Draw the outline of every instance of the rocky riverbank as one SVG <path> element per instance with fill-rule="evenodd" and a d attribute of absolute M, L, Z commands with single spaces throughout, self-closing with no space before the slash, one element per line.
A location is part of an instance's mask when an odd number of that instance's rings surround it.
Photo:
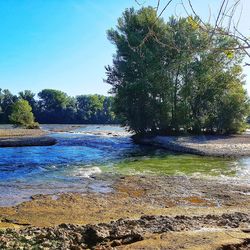
<path fill-rule="evenodd" d="M 243 228 L 235 232 L 231 229 L 237 229 L 243 226 L 250 224 L 250 216 L 243 213 L 233 213 L 233 214 L 211 215 L 187 217 L 189 216 L 177 216 L 173 217 L 163 216 L 141 216 L 138 220 L 122 219 L 108 223 L 103 223 L 95 225 L 90 225 L 82 226 L 70 224 L 62 224 L 58 226 L 49 228 L 25 228 L 18 231 L 9 229 L 4 232 L 0 232 L 0 245 L 1 249 L 20 249 L 22 248 L 31 249 L 102 249 L 123 248 L 131 244 L 130 248 L 138 248 L 137 242 L 142 242 L 150 236 L 176 232 L 189 232 L 193 230 L 200 231 L 205 228 L 212 229 L 211 232 L 224 227 L 231 231 L 232 237 L 238 237 L 240 242 L 237 249 L 244 249 L 244 247 L 250 247 L 250 239 L 244 239 L 245 233 L 248 233 L 248 229 Z M 227 249 L 226 244 L 216 249 Z M 166 247 L 169 244 L 165 243 Z"/>
<path fill-rule="evenodd" d="M 118 125 L 82 125 L 69 125 L 63 124 L 65 125 L 59 125 L 61 126 L 55 125 L 53 128 L 53 125 L 46 126 L 46 130 L 49 132 L 56 133 L 66 133 L 84 135 L 96 136 L 107 137 L 127 137 L 132 136 L 132 133 L 127 131 L 123 129 Z"/>
<path fill-rule="evenodd" d="M 154 176 L 111 176 L 94 176 L 95 179 L 103 178 L 107 179 L 112 178 L 112 191 L 105 194 L 95 193 L 44 195 L 32 197 L 32 200 L 13 207 L 0 207 L 0 227 L 4 230 L 0 231 L 0 249 L 18 249 L 22 247 L 30 249 L 172 249 L 249 249 L 250 233 L 250 186 L 223 182 L 218 181 L 184 177 Z"/>
<path fill-rule="evenodd" d="M 45 131 L 38 129 L 19 129 L 15 128 L 17 129 L 0 129 L 0 147 L 12 147 L 33 146 L 50 146 L 56 144 L 56 139 L 49 137 Z"/>
<path fill-rule="evenodd" d="M 244 135 L 220 136 L 162 136 L 140 137 L 135 137 L 134 139 L 136 143 L 154 146 L 163 148 L 172 151 L 177 152 L 194 154 L 204 156 L 227 157 L 233 157 L 250 156 L 250 134 L 242 134 Z"/>

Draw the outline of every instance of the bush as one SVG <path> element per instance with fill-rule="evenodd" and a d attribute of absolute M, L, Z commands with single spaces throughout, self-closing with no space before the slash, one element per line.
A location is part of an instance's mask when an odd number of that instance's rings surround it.
<path fill-rule="evenodd" d="M 243 61 L 242 51 L 237 49 L 233 56 L 228 56 L 228 49 L 238 47 L 240 41 L 227 37 L 219 33 L 209 37 L 199 25 L 192 25 L 199 21 L 192 18 L 171 18 L 166 23 L 162 18 L 158 18 L 156 11 L 152 8 L 144 8 L 137 10 L 132 8 L 125 11 L 123 15 L 118 21 L 117 28 L 108 30 L 108 39 L 117 46 L 112 65 L 106 67 L 107 81 L 112 87 L 110 91 L 114 96 L 114 109 L 122 124 L 137 134 L 158 134 L 162 133 L 169 134 L 179 134 L 185 132 L 194 134 L 209 133 L 213 134 L 236 133 L 244 130 L 246 117 L 249 113 L 249 100 L 244 87 L 244 78 L 241 65 Z"/>
<path fill-rule="evenodd" d="M 28 102 L 28 101 L 22 99 L 15 102 L 12 107 L 12 112 L 10 116 L 9 117 L 10 121 L 17 126 L 22 126 L 26 128 L 38 128 L 38 122 L 37 124 L 34 120 L 34 116 L 32 112 L 32 109 Z"/>

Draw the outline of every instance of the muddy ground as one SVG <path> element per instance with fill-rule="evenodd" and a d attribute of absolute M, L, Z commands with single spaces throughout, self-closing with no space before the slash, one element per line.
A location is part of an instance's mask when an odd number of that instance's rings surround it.
<path fill-rule="evenodd" d="M 113 191 L 106 194 L 89 193 L 79 194 L 38 195 L 28 201 L 13 207 L 0 208 L 0 249 L 22 249 L 21 247 L 28 249 L 174 249 L 250 249 L 250 186 L 219 182 L 214 180 L 206 180 L 184 177 L 152 176 L 102 176 L 92 178 L 108 180 L 112 178 Z"/>

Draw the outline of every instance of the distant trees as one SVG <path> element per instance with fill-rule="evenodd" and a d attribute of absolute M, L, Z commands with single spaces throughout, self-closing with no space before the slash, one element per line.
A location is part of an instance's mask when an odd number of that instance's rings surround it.
<path fill-rule="evenodd" d="M 32 112 L 32 108 L 26 100 L 21 99 L 17 101 L 12 105 L 12 111 L 10 116 L 9 117 L 10 122 L 18 126 L 22 126 L 28 128 L 36 128 L 38 127 L 38 123 L 35 123 L 34 118 L 34 116 Z"/>
<path fill-rule="evenodd" d="M 9 90 L 0 90 L 0 123 L 6 123 L 10 122 L 10 115 L 16 102 L 20 100 L 24 100 L 27 101 L 31 108 L 36 120 L 40 123 L 75 123 L 79 124 L 96 123 L 103 124 L 118 123 L 113 111 L 113 98 L 99 95 L 82 95 L 75 97 L 71 97 L 62 91 L 51 89 L 45 89 L 38 93 L 38 101 L 35 97 L 35 94 L 28 90 L 23 91 L 18 94 L 18 96 L 13 95 Z M 18 106 L 20 107 L 20 102 Z"/>
<path fill-rule="evenodd" d="M 7 123 L 9 120 L 9 116 L 11 113 L 12 109 L 12 105 L 18 100 L 17 96 L 13 95 L 10 91 L 6 89 L 4 90 L 0 89 L 0 119 L 1 123 Z"/>
<path fill-rule="evenodd" d="M 31 106 L 33 111 L 36 109 L 36 106 L 35 93 L 34 93 L 29 90 L 25 90 L 21 92 L 19 92 L 19 98 L 23 99 L 24 100 L 28 101 L 29 105 Z"/>
<path fill-rule="evenodd" d="M 158 16 L 155 8 L 147 7 L 136 11 L 132 8 L 126 10 L 118 21 L 117 30 L 112 29 L 108 31 L 108 38 L 116 46 L 117 50 L 112 66 L 106 66 L 107 76 L 106 82 L 112 85 L 111 93 L 115 94 L 114 101 L 114 108 L 124 126 L 137 133 L 143 133 L 151 131 L 162 131 L 166 133 L 178 132 L 183 130 L 195 133 L 200 133 L 204 131 L 212 133 L 234 133 L 242 130 L 244 126 L 244 121 L 249 109 L 249 105 L 246 92 L 243 88 L 243 80 L 241 64 L 243 57 L 240 50 L 231 52 L 229 48 L 234 46 L 236 42 L 233 37 L 224 36 L 216 33 L 211 36 L 196 25 L 197 21 L 193 17 L 183 18 L 177 18 L 171 17 L 167 23 Z"/>
<path fill-rule="evenodd" d="M 113 98 L 99 95 L 81 95 L 76 97 L 77 117 L 78 120 L 88 120 L 92 122 L 90 123 L 111 123 L 115 121 L 117 122 L 117 120 L 115 117 L 113 110 Z"/>
<path fill-rule="evenodd" d="M 39 100 L 37 104 L 38 104 L 36 115 L 42 122 L 43 123 L 72 123 L 70 122 L 75 119 L 71 116 L 73 116 L 76 110 L 75 109 L 75 103 L 67 94 L 63 92 L 58 90 L 49 89 L 45 89 L 38 93 Z"/>

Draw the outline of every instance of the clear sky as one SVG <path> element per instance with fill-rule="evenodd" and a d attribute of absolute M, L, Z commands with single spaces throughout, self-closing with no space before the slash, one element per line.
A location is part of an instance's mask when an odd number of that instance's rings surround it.
<path fill-rule="evenodd" d="M 52 88 L 64 91 L 71 95 L 98 93 L 99 94 L 106 94 L 110 86 L 102 82 L 105 77 L 105 71 L 104 66 L 112 63 L 112 56 L 115 51 L 114 46 L 106 39 L 106 30 L 115 26 L 118 18 L 122 13 L 124 9 L 133 6 L 137 6 L 134 0 L 0 0 L 0 89 L 8 88 L 15 94 L 24 89 L 29 89 L 36 93 L 45 88 Z M 205 17 L 209 14 L 208 6 L 215 10 L 219 7 L 220 0 L 193 0 L 194 6 L 201 15 Z M 250 0 L 241 0 L 244 6 L 240 25 L 245 34 L 250 35 Z M 175 4 L 181 1 L 177 0 L 166 11 L 165 16 L 175 14 L 182 15 L 181 6 Z M 250 94 L 250 73 L 247 79 L 247 86 Z M 145 5 L 157 2 L 152 0 L 148 0 Z M 250 68 L 245 69 L 246 74 Z"/>

